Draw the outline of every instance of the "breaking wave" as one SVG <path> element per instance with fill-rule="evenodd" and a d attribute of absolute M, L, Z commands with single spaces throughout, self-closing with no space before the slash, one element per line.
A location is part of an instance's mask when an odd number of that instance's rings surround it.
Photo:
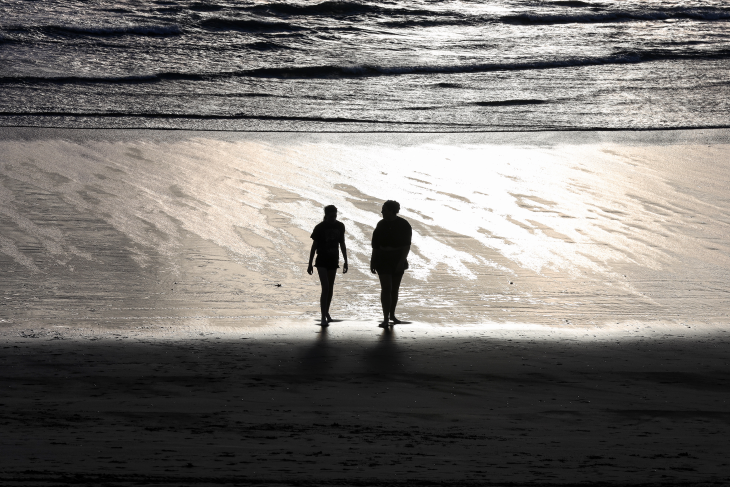
<path fill-rule="evenodd" d="M 134 35 L 139 36 L 177 36 L 183 33 L 182 28 L 177 24 L 167 25 L 117 25 L 113 26 L 97 25 L 78 25 L 70 24 L 66 25 L 58 24 L 52 24 L 50 25 L 28 26 L 13 26 L 5 27 L 5 30 L 10 31 L 42 32 L 46 34 L 64 34 L 94 36 L 105 37 Z"/>
<path fill-rule="evenodd" d="M 686 19 L 707 21 L 724 20 L 730 19 L 730 9 L 714 7 L 680 7 L 656 10 L 604 9 L 602 4 L 576 0 L 558 0 L 548 4 L 565 11 L 558 13 L 524 13 L 500 16 L 490 15 L 469 15 L 459 11 L 415 8 L 393 7 L 345 1 L 329 1 L 313 4 L 299 4 L 278 2 L 259 4 L 243 9 L 261 15 L 356 17 L 366 16 L 373 20 L 378 20 L 385 25 L 402 26 L 449 25 L 491 23 L 555 24 L 568 23 L 604 23 L 608 22 Z M 374 19 L 375 15 L 382 19 Z"/>
<path fill-rule="evenodd" d="M 678 8 L 674 9 L 651 11 L 637 11 L 625 10 L 614 11 L 554 14 L 530 14 L 526 13 L 502 16 L 498 20 L 504 23 L 516 23 L 532 25 L 578 23 L 604 23 L 634 21 L 694 20 L 703 21 L 722 21 L 730 19 L 730 9 L 718 9 L 714 8 L 708 9 Z"/>
<path fill-rule="evenodd" d="M 242 19 L 222 17 L 214 17 L 202 20 L 198 25 L 204 28 L 215 30 L 237 30 L 249 32 L 280 32 L 306 30 L 305 28 L 289 22 L 277 21 L 271 21 L 248 19 Z"/>
<path fill-rule="evenodd" d="M 435 10 L 418 9 L 398 7 L 390 7 L 356 2 L 340 1 L 326 1 L 313 4 L 301 4 L 278 2 L 264 3 L 244 8 L 249 11 L 261 14 L 290 15 L 317 16 L 342 16 L 371 15 L 388 16 L 398 15 L 405 16 L 425 16 L 448 15 L 452 13 Z"/>
<path fill-rule="evenodd" d="M 34 117 L 53 117 L 106 118 L 131 118 L 154 119 L 178 119 L 201 120 L 253 120 L 286 121 L 345 123 L 356 123 L 402 125 L 456 125 L 431 122 L 424 123 L 415 121 L 392 121 L 375 119 L 340 117 L 302 116 L 270 115 L 255 115 L 242 113 L 226 114 L 174 113 L 103 111 L 96 112 L 87 111 L 0 111 L 0 117 L 21 117 L 25 116 Z"/>
<path fill-rule="evenodd" d="M 143 75 L 113 76 L 0 76 L 0 84 L 19 83 L 120 83 L 149 83 L 169 80 L 192 81 L 211 81 L 241 77 L 311 79 L 348 78 L 429 74 L 450 74 L 501 71 L 518 71 L 556 69 L 587 66 L 639 63 L 643 62 L 690 59 L 730 59 L 730 49 L 710 51 L 664 51 L 656 50 L 619 52 L 613 56 L 558 59 L 521 62 L 448 65 L 380 66 L 370 65 L 339 66 L 335 65 L 269 67 L 235 71 L 203 73 L 165 72 Z"/>

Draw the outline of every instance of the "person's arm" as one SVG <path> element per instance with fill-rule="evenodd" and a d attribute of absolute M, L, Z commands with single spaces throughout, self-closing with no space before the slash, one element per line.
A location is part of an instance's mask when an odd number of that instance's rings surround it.
<path fill-rule="evenodd" d="M 373 232 L 373 236 L 371 240 L 371 244 L 372 248 L 370 263 L 370 268 L 372 275 L 377 273 L 374 267 L 375 252 L 378 247 L 379 243 L 378 238 L 378 228 L 377 225 Z"/>
<path fill-rule="evenodd" d="M 309 261 L 307 271 L 309 275 L 313 275 L 313 261 L 314 257 L 317 247 L 317 242 L 315 239 L 312 244 L 310 252 Z"/>
<path fill-rule="evenodd" d="M 399 270 L 404 270 L 405 268 L 406 261 L 410 251 L 410 243 L 409 245 L 401 247 L 402 254 L 400 259 L 399 260 L 396 268 Z"/>
<path fill-rule="evenodd" d="M 370 241 L 370 245 L 374 248 L 370 254 L 370 271 L 374 274 L 378 274 L 375 270 L 375 252 L 377 252 L 379 248 L 380 242 L 378 228 L 379 222 L 373 231 L 373 237 Z"/>
<path fill-rule="evenodd" d="M 408 243 L 400 248 L 402 253 L 397 265 L 397 270 L 405 270 L 406 265 L 407 257 L 410 251 L 412 238 L 412 227 L 406 221 L 404 225 L 408 225 L 404 235 L 407 242 Z"/>
<path fill-rule="evenodd" d="M 346 246 L 345 241 L 346 230 L 345 226 L 342 222 L 338 222 L 340 223 L 341 231 L 342 232 L 340 236 L 339 246 L 342 252 L 344 260 L 343 269 L 343 274 L 348 272 L 348 259 Z"/>
<path fill-rule="evenodd" d="M 344 260 L 343 269 L 343 274 L 348 272 L 348 262 L 347 251 L 345 242 L 344 237 L 340 244 Z"/>

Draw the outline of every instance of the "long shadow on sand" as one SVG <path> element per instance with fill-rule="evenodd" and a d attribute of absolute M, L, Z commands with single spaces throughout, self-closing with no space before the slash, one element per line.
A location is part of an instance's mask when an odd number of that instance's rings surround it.
<path fill-rule="evenodd" d="M 316 380 L 326 376 L 342 374 L 344 369 L 348 369 L 349 374 L 362 375 L 371 375 L 384 377 L 394 373 L 401 373 L 405 371 L 404 354 L 402 348 L 398 345 L 396 332 L 391 328 L 383 329 L 374 346 L 368 347 L 363 350 L 359 347 L 354 347 L 349 342 L 335 343 L 331 342 L 327 327 L 323 329 L 318 334 L 314 342 L 308 347 L 300 351 L 300 361 L 296 374 Z"/>
<path fill-rule="evenodd" d="M 336 361 L 336 355 L 333 351 L 329 341 L 328 328 L 322 328 L 313 344 L 309 348 L 305 349 L 301 356 L 301 373 L 313 379 L 331 372 Z"/>
<path fill-rule="evenodd" d="M 397 344 L 396 334 L 392 327 L 388 327 L 383 330 L 375 346 L 366 350 L 364 354 L 365 364 L 366 371 L 371 374 L 386 375 L 404 371 L 403 351 Z"/>

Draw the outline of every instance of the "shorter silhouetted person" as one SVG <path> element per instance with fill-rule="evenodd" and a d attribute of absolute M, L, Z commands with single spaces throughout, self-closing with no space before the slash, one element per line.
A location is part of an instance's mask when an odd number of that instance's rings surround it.
<path fill-rule="evenodd" d="M 343 223 L 337 220 L 337 209 L 333 204 L 324 208 L 324 221 L 315 226 L 311 236 L 313 243 L 311 248 L 307 273 L 313 275 L 313 259 L 316 251 L 317 256 L 314 265 L 317 269 L 322 289 L 320 301 L 321 313 L 321 326 L 326 327 L 332 320 L 329 311 L 332 298 L 336 272 L 339 267 L 340 247 L 344 258 L 343 273 L 348 271 L 348 262 L 345 240 L 345 227 Z"/>
<path fill-rule="evenodd" d="M 389 199 L 382 206 L 383 219 L 378 223 L 373 233 L 372 242 L 371 272 L 378 275 L 381 286 L 381 301 L 383 313 L 383 320 L 379 326 L 386 327 L 391 323 L 398 324 L 403 323 L 395 317 L 395 311 L 398 300 L 399 289 L 404 272 L 408 267 L 407 257 L 410 251 L 412 232 L 411 225 L 404 219 L 398 216 L 400 209 L 400 203 Z"/>

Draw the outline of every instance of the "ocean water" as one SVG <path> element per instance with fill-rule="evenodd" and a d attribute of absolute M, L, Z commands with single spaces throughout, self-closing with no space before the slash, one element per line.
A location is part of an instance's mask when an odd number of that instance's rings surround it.
<path fill-rule="evenodd" d="M 225 0 L 65 1 L 0 0 L 0 125 L 72 127 L 138 127 L 243 130 L 364 131 L 444 131 L 689 128 L 730 126 L 730 7 L 725 1 L 619 0 L 585 1 L 579 0 L 241 1 Z"/>

